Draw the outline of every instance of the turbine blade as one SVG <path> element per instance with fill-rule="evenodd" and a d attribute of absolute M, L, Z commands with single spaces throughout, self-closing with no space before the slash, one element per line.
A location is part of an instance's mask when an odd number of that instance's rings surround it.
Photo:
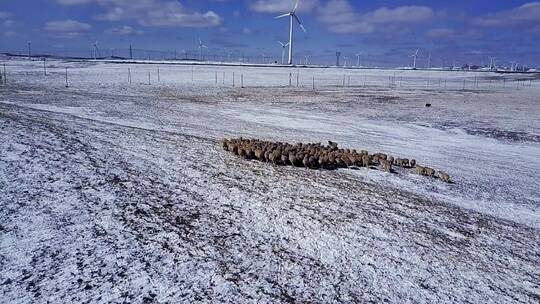
<path fill-rule="evenodd" d="M 294 17 L 300 26 L 302 30 L 306 33 L 307 33 L 306 29 L 305 28 L 298 17 L 297 18 L 296 14 L 291 15 L 294 16 Z"/>
<path fill-rule="evenodd" d="M 286 45 L 284 44 L 280 41 L 277 42 L 283 47 Z"/>
<path fill-rule="evenodd" d="M 299 4 L 299 0 L 296 0 L 296 2 L 292 11 L 293 13 L 296 12 L 297 9 Z"/>
<path fill-rule="evenodd" d="M 280 16 L 275 17 L 275 19 L 277 19 L 285 17 L 290 16 L 290 13 L 285 13 L 287 14 L 278 15 Z"/>

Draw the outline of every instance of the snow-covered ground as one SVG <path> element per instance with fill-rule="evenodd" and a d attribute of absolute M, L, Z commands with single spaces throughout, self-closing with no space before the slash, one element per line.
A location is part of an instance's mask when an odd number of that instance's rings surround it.
<path fill-rule="evenodd" d="M 128 64 L 48 61 L 45 77 L 42 61 L 0 60 L 6 64 L 8 84 L 0 87 L 0 302 L 220 302 L 243 303 L 310 302 L 455 302 L 530 303 L 540 300 L 540 101 L 540 83 L 534 74 L 503 75 L 487 73 L 296 68 L 193 66 L 157 64 Z M 406 157 L 450 173 L 455 183 L 445 184 L 398 169 L 396 175 L 369 169 L 322 171 L 283 167 L 239 159 L 221 150 L 216 141 L 225 136 L 296 142 L 338 141 L 341 146 Z M 67 66 L 69 88 L 64 87 Z"/>

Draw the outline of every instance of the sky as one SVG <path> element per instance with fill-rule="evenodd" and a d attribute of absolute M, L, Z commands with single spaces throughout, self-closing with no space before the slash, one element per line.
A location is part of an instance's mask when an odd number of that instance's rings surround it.
<path fill-rule="evenodd" d="M 281 61 L 281 47 L 277 41 L 288 42 L 288 18 L 278 19 L 273 18 L 292 9 L 294 0 L 53 0 L 0 0 L 0 52 L 26 53 L 30 41 L 33 54 L 45 53 L 74 56 L 92 56 L 95 41 L 101 56 L 128 56 L 129 44 L 133 47 L 135 57 L 168 58 L 198 57 L 199 37 L 206 47 L 203 51 L 206 59 L 227 60 L 242 60 L 252 62 Z M 305 34 L 295 23 L 294 40 L 294 61 L 325 64 L 334 64 L 336 52 L 341 52 L 342 64 L 346 59 L 350 65 L 359 63 L 368 66 L 409 66 L 412 62 L 411 55 L 419 48 L 418 66 L 426 65 L 431 54 L 431 65 L 469 64 L 486 65 L 493 56 L 499 65 L 509 65 L 512 60 L 533 67 L 540 67 L 540 2 L 513 0 L 395 0 L 381 1 L 325 0 L 300 0 L 297 14 L 307 30 Z"/>

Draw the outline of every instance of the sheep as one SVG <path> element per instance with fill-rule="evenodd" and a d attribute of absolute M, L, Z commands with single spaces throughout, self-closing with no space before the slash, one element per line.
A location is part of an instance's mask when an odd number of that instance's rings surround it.
<path fill-rule="evenodd" d="M 364 167 L 368 167 L 368 169 L 371 164 L 371 159 L 369 155 L 365 155 L 365 153 L 362 158 L 362 163 Z"/>
<path fill-rule="evenodd" d="M 264 161 L 264 151 L 261 149 L 256 149 L 254 155 L 256 159 L 260 161 Z"/>
<path fill-rule="evenodd" d="M 387 160 L 381 159 L 383 160 L 380 160 L 381 165 L 383 169 L 383 171 L 390 172 L 392 171 L 392 163 Z"/>
<path fill-rule="evenodd" d="M 220 146 L 225 150 L 245 159 L 255 159 L 264 162 L 268 162 L 278 165 L 289 165 L 314 169 L 319 168 L 329 169 L 340 168 L 348 168 L 352 166 L 364 167 L 368 168 L 372 165 L 380 165 L 382 170 L 388 172 L 392 172 L 392 165 L 408 168 L 415 168 L 415 172 L 420 175 L 437 178 L 444 182 L 450 183 L 450 176 L 443 171 L 437 171 L 431 168 L 418 165 L 415 159 L 398 158 L 382 153 L 375 153 L 371 155 L 365 150 L 347 149 L 339 148 L 337 143 L 329 141 L 327 147 L 319 143 L 301 143 L 293 144 L 278 142 L 270 142 L 253 139 L 244 139 L 241 137 L 237 139 L 230 139 L 224 138 L 219 141 Z"/>
<path fill-rule="evenodd" d="M 288 156 L 286 154 L 282 154 L 281 157 L 281 164 L 286 165 L 288 165 L 289 161 Z"/>
<path fill-rule="evenodd" d="M 430 177 L 434 177 L 435 173 L 435 170 L 431 168 L 427 167 L 425 167 L 425 175 Z"/>
<path fill-rule="evenodd" d="M 448 183 L 452 182 L 450 180 L 450 175 L 443 171 L 438 171 L 437 174 L 438 178 L 444 182 Z"/>
<path fill-rule="evenodd" d="M 409 167 L 409 160 L 405 158 L 401 160 L 401 166 L 405 168 Z"/>

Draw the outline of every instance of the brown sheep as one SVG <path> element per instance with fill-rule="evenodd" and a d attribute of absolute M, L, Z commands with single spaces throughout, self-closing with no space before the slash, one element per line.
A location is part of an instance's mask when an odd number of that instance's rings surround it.
<path fill-rule="evenodd" d="M 392 171 L 392 163 L 387 160 L 384 160 L 384 159 L 380 161 L 381 163 L 381 165 L 383 169 L 383 171 L 390 172 Z"/>
<path fill-rule="evenodd" d="M 306 154 L 303 159 L 302 162 L 303 166 L 307 168 L 309 168 L 309 156 Z"/>
<path fill-rule="evenodd" d="M 426 168 L 422 166 L 417 165 L 416 168 L 416 170 L 417 174 L 421 175 L 425 175 L 425 170 Z"/>
<path fill-rule="evenodd" d="M 371 164 L 371 159 L 369 155 L 365 155 L 365 153 L 362 157 L 362 163 L 364 167 L 369 167 Z"/>
<path fill-rule="evenodd" d="M 437 173 L 439 180 L 440 178 L 443 182 L 450 183 L 450 178 L 449 174 L 446 174 L 448 173 L 442 171 L 438 171 Z"/>
<path fill-rule="evenodd" d="M 264 151 L 261 149 L 256 149 L 254 154 L 255 158 L 259 160 L 260 161 L 264 161 Z"/>
<path fill-rule="evenodd" d="M 435 173 L 435 170 L 431 168 L 427 167 L 425 167 L 425 175 L 430 177 L 434 177 Z"/>
<path fill-rule="evenodd" d="M 281 164 L 283 165 L 287 165 L 289 164 L 289 160 L 287 155 L 286 154 L 282 154 L 281 157 Z"/>
<path fill-rule="evenodd" d="M 413 168 L 416 166 L 416 160 L 415 159 L 411 159 L 409 163 L 410 167 Z"/>

